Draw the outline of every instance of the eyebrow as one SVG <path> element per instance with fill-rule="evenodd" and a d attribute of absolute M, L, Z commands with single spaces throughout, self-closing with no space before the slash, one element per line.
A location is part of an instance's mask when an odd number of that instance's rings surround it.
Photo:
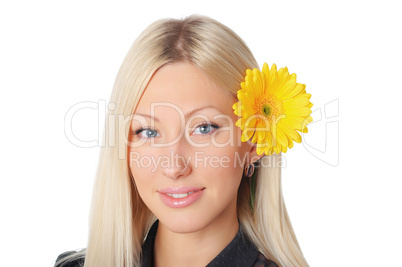
<path fill-rule="evenodd" d="M 212 106 L 204 106 L 206 107 L 201 107 L 188 112 L 184 115 L 185 119 L 189 119 L 187 118 L 189 117 L 195 113 L 201 110 L 211 108 L 216 110 L 220 112 L 221 113 L 223 113 L 216 108 Z M 135 113 L 133 114 L 135 115 L 139 115 L 145 117 L 149 117 L 147 118 L 153 119 L 158 122 L 160 122 L 158 121 L 160 120 L 155 117 L 153 117 L 147 114 Z"/>

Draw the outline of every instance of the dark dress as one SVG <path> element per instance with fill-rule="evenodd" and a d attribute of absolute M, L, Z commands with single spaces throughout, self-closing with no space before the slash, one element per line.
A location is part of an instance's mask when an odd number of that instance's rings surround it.
<path fill-rule="evenodd" d="M 276 263 L 268 259 L 258 251 L 257 247 L 243 234 L 241 223 L 239 229 L 239 230 L 235 237 L 206 267 L 258 267 L 279 267 Z M 143 262 L 142 267 L 153 267 L 153 251 L 154 243 L 159 221 L 157 220 L 152 226 L 142 247 L 143 255 Z M 76 267 L 83 266 L 84 260 L 82 257 L 81 259 L 77 259 L 63 266 L 64 267 Z M 75 252 L 67 252 L 60 255 L 59 258 L 70 254 Z"/>
<path fill-rule="evenodd" d="M 240 225 L 238 232 L 232 241 L 205 267 L 274 267 L 278 267 L 278 265 L 272 261 L 267 259 L 264 255 L 260 253 L 255 245 L 243 234 L 243 230 L 241 224 Z M 143 247 L 144 259 L 142 267 L 153 267 L 153 253 L 154 241 L 156 234 L 159 220 L 157 220 L 152 226 L 149 232 Z"/>

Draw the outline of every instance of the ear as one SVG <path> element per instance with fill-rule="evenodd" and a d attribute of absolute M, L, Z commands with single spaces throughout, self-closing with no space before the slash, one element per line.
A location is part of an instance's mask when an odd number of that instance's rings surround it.
<path fill-rule="evenodd" d="M 247 164 L 251 164 L 254 163 L 263 157 L 265 154 L 263 153 L 260 155 L 257 154 L 257 145 L 253 143 L 249 142 L 250 147 L 249 150 L 249 156 L 250 162 Z"/>

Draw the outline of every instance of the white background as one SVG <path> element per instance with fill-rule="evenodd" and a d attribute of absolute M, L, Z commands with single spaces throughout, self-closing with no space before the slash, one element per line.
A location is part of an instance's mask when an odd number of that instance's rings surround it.
<path fill-rule="evenodd" d="M 2 266 L 52 266 L 57 255 L 64 251 L 86 247 L 88 226 L 88 213 L 99 149 L 77 147 L 70 143 L 64 132 L 64 118 L 70 107 L 80 102 L 108 100 L 119 67 L 131 44 L 144 28 L 157 19 L 168 17 L 180 18 L 195 13 L 209 16 L 229 26 L 243 38 L 252 50 L 260 65 L 276 63 L 280 67 L 286 66 L 298 75 L 298 82 L 305 83 L 312 98 L 315 122 L 311 125 L 304 144 L 298 144 L 285 155 L 286 166 L 283 170 L 283 189 L 290 216 L 302 250 L 311 266 L 402 266 L 400 258 L 402 233 L 401 205 L 402 201 L 400 125 L 401 67 L 401 9 L 395 1 L 218 1 L 111 1 L 107 3 L 96 1 L 2 1 L 0 5 L 0 113 L 1 119 L 0 218 L 0 253 Z M 76 113 L 72 125 L 75 134 L 83 140 L 95 140 L 98 135 L 97 109 Z"/>

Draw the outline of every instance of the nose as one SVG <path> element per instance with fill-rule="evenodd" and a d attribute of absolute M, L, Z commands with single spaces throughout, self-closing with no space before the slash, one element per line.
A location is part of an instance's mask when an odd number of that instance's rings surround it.
<path fill-rule="evenodd" d="M 167 166 L 163 166 L 162 169 L 162 173 L 167 177 L 172 179 L 176 179 L 185 177 L 189 175 L 192 171 L 192 167 L 190 163 L 191 159 L 191 156 L 185 156 L 184 153 L 180 153 L 180 151 L 186 150 L 183 146 L 182 141 L 179 141 L 178 143 L 170 147 L 169 160 Z"/>

